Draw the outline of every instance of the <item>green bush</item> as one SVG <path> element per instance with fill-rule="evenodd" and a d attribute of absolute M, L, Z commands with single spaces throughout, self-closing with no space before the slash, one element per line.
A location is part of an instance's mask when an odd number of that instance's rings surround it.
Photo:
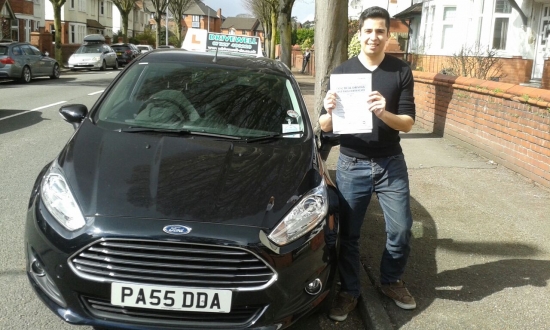
<path fill-rule="evenodd" d="M 356 32 L 351 39 L 348 45 L 348 58 L 350 58 L 356 56 L 360 53 L 361 49 L 361 45 L 359 39 L 359 32 Z"/>

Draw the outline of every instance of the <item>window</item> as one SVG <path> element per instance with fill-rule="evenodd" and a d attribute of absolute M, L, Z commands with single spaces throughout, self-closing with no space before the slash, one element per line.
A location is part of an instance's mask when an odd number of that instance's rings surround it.
<path fill-rule="evenodd" d="M 442 36 L 441 43 L 441 49 L 446 49 L 454 43 L 454 38 L 453 34 L 454 30 L 454 21 L 456 17 L 456 7 L 444 7 L 443 12 Z"/>
<path fill-rule="evenodd" d="M 76 8 L 75 7 L 75 0 L 70 0 L 70 4 L 69 8 L 72 9 Z"/>
<path fill-rule="evenodd" d="M 200 26 L 200 16 L 196 15 L 193 15 L 192 18 L 192 28 L 199 28 Z"/>
<path fill-rule="evenodd" d="M 243 35 L 247 35 L 247 31 L 246 30 L 242 30 L 241 33 Z"/>
<path fill-rule="evenodd" d="M 75 38 L 76 37 L 75 34 L 75 27 L 76 26 L 72 25 L 70 27 L 70 43 L 76 43 Z"/>
<path fill-rule="evenodd" d="M 104 14 L 104 2 L 102 1 L 100 1 L 100 15 L 103 16 Z"/>
<path fill-rule="evenodd" d="M 493 37 L 492 48 L 499 50 L 506 50 L 506 45 L 507 37 L 509 21 L 512 8 L 508 0 L 496 0 L 494 12 L 495 14 L 493 30 Z"/>
<path fill-rule="evenodd" d="M 11 39 L 14 41 L 20 41 L 19 36 L 19 19 L 15 19 L 11 21 Z"/>

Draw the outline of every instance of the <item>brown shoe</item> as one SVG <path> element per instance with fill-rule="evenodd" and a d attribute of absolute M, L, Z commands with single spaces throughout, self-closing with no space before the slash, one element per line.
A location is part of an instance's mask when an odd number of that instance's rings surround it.
<path fill-rule="evenodd" d="M 356 307 L 357 303 L 357 299 L 350 294 L 345 292 L 340 292 L 336 298 L 333 302 L 332 306 L 329 313 L 329 318 L 335 321 L 344 321 L 347 317 L 349 313 Z"/>
<path fill-rule="evenodd" d="M 416 308 L 416 304 L 415 300 L 410 293 L 406 287 L 404 281 L 400 281 L 384 285 L 381 285 L 381 292 L 385 295 L 393 300 L 400 308 L 408 310 L 414 309 Z"/>

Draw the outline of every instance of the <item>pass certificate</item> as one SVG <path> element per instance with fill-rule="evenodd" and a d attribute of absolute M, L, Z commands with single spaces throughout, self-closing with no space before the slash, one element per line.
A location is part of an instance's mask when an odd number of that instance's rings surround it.
<path fill-rule="evenodd" d="M 336 93 L 336 106 L 332 113 L 332 117 L 333 133 L 339 134 L 372 133 L 373 113 L 367 109 L 367 96 L 372 90 L 372 74 L 332 74 L 330 77 L 330 89 Z"/>

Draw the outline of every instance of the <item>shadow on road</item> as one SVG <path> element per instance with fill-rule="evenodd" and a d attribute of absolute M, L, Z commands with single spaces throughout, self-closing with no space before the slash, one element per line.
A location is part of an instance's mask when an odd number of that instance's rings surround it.
<path fill-rule="evenodd" d="M 425 310 L 437 299 L 443 299 L 466 302 L 479 301 L 498 292 L 506 289 L 529 285 L 544 288 L 550 278 L 550 261 L 529 259 L 541 253 L 534 245 L 504 242 L 455 241 L 451 239 L 438 239 L 437 227 L 429 212 L 413 198 L 411 198 L 411 207 L 415 224 L 413 228 L 412 250 L 404 277 L 404 280 L 417 301 L 417 308 L 412 311 L 403 311 L 389 299 L 381 296 L 395 329 L 399 329 Z M 369 276 L 374 285 L 379 286 L 379 269 L 380 261 L 385 245 L 385 225 L 382 211 L 376 197 L 372 199 L 363 226 L 361 248 L 362 260 Z M 438 272 L 436 258 L 437 249 L 465 255 L 480 256 L 479 260 L 486 256 L 503 258 L 501 260 L 473 265 L 466 267 Z"/>
<path fill-rule="evenodd" d="M 0 120 L 0 134 L 11 132 L 37 124 L 44 120 L 50 120 L 42 118 L 42 112 L 36 111 L 29 112 L 25 110 L 16 110 L 0 109 L 0 119 L 15 115 L 15 117 L 9 118 L 9 120 Z"/>

